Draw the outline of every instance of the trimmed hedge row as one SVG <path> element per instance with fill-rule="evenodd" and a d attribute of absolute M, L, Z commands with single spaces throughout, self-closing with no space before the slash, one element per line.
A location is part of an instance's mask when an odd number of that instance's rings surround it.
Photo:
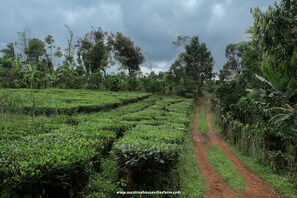
<path fill-rule="evenodd" d="M 39 90 L 23 89 L 18 89 L 6 90 L 0 89 L 0 98 L 5 112 L 28 114 L 41 115 L 50 115 L 65 114 L 70 115 L 76 113 L 87 113 L 99 111 L 107 111 L 130 103 L 134 103 L 149 97 L 151 94 L 143 93 L 128 93 L 112 92 L 104 92 L 94 91 L 80 90 L 72 91 L 74 90 L 52 89 Z"/>
<path fill-rule="evenodd" d="M 135 178 L 137 174 L 147 173 L 148 174 L 153 171 L 169 170 L 177 164 L 181 150 L 181 144 L 184 140 L 185 132 L 189 120 L 187 112 L 190 108 L 191 104 L 191 100 L 180 100 L 162 99 L 164 100 L 157 101 L 156 104 L 145 110 L 132 114 L 133 118 L 141 117 L 137 126 L 127 131 L 122 139 L 119 140 L 114 146 L 113 150 L 119 158 L 119 163 L 123 177 L 125 178 L 129 188 L 131 181 L 127 178 Z M 145 183 L 145 178 L 143 178 L 143 182 Z M 128 119 L 128 116 L 123 118 Z"/>
<path fill-rule="evenodd" d="M 25 122 L 13 128 L 13 125 L 6 126 L 6 133 L 1 133 L 0 138 L 0 193 L 7 197 L 22 196 L 38 196 L 61 197 L 67 197 L 71 194 L 79 192 L 86 184 L 91 173 L 95 170 L 100 171 L 100 163 L 102 156 L 106 155 L 111 149 L 113 143 L 116 138 L 122 136 L 125 131 L 134 127 L 137 123 L 121 120 L 121 116 L 126 115 L 130 113 L 144 110 L 152 105 L 159 99 L 155 97 L 150 97 L 140 102 L 127 105 L 120 107 L 109 112 L 104 112 L 71 116 L 63 115 L 52 117 L 36 116 L 31 128 L 27 130 L 25 123 L 31 121 L 32 117 L 27 115 L 8 115 L 12 119 L 16 118 Z M 46 132 L 42 131 L 43 128 L 47 129 Z M 55 192 L 61 194 L 49 194 Z M 22 131 L 20 134 L 18 130 Z"/>
<path fill-rule="evenodd" d="M 74 129 L 67 127 L 51 133 L 25 137 L 21 139 L 13 141 L 9 140 L 2 140 L 0 143 L 0 191 L 10 197 L 16 194 L 36 196 L 48 193 L 47 190 L 50 188 L 65 189 L 69 191 L 80 187 L 87 182 L 89 172 L 100 158 L 101 155 L 115 139 L 115 133 L 108 131 L 99 131 L 87 129 Z"/>
<path fill-rule="evenodd" d="M 95 170 L 100 172 L 100 164 L 101 158 L 112 149 L 113 142 L 118 138 L 123 136 L 114 149 L 119 158 L 121 168 L 133 167 L 137 169 L 142 167 L 146 170 L 150 167 L 165 168 L 172 167 L 177 163 L 180 152 L 180 145 L 183 141 L 185 126 L 188 120 L 186 112 L 190 101 L 178 98 L 146 96 L 133 97 L 129 105 L 123 100 L 123 105 L 110 111 L 85 114 L 55 116 L 51 117 L 22 115 L 9 115 L 13 119 L 21 120 L 19 125 L 15 126 L 11 123 L 5 124 L 0 136 L 0 193 L 5 197 L 29 196 L 68 197 L 80 191 L 88 181 L 91 173 Z M 56 192 L 60 194 L 49 194 Z"/>
<path fill-rule="evenodd" d="M 38 134 L 49 133 L 53 130 L 58 129 L 63 125 L 68 125 L 72 126 L 89 124 L 97 127 L 97 129 L 104 130 L 109 130 L 117 132 L 118 136 L 122 136 L 123 132 L 136 125 L 136 123 L 132 121 L 126 121 L 121 118 L 135 112 L 142 111 L 154 104 L 159 99 L 156 97 L 149 97 L 136 103 L 132 103 L 127 105 L 120 106 L 120 107 L 107 112 L 102 112 L 85 114 L 71 115 L 43 116 L 37 116 L 33 117 L 29 115 L 9 114 L 3 114 L 3 122 L 0 127 L 1 132 L 0 135 L 0 139 L 17 139 L 25 136 Z"/>

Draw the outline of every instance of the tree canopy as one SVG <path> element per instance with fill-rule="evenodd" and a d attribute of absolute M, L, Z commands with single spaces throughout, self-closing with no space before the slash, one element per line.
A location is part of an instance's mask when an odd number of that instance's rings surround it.
<path fill-rule="evenodd" d="M 213 58 L 205 43 L 200 43 L 198 36 L 189 37 L 185 37 L 179 36 L 174 44 L 180 46 L 184 45 L 184 52 L 180 53 L 178 57 L 171 67 L 170 70 L 177 81 L 185 83 L 187 81 L 192 80 L 193 82 L 189 84 L 196 84 L 196 92 L 201 94 L 203 84 L 206 80 L 210 80 L 213 76 L 212 71 L 214 63 Z"/>
<path fill-rule="evenodd" d="M 105 70 L 108 64 L 109 54 L 108 46 L 105 44 L 105 40 L 107 35 L 106 31 L 105 33 L 101 28 L 96 29 L 98 30 L 94 29 L 89 33 L 87 33 L 84 37 L 79 39 L 78 42 L 78 62 L 82 64 L 83 64 L 86 69 L 87 73 L 93 73 L 97 71 L 98 70 L 105 72 Z"/>
<path fill-rule="evenodd" d="M 130 74 L 131 74 L 136 71 L 140 71 L 140 66 L 144 61 L 144 56 L 140 48 L 134 45 L 133 41 L 128 37 L 123 35 L 123 34 L 118 32 L 118 33 L 110 35 L 108 41 L 109 41 L 109 45 L 115 55 L 115 57 L 122 65 L 122 69 L 127 69 L 129 73 Z"/>
<path fill-rule="evenodd" d="M 216 82 L 215 94 L 213 101 L 214 105 L 223 125 L 223 134 L 244 151 L 256 158 L 264 164 L 269 164 L 275 170 L 289 172 L 291 182 L 296 181 L 296 169 L 292 168 L 297 166 L 297 72 L 297 22 L 296 18 L 297 10 L 297 3 L 293 0 L 283 0 L 269 7 L 267 11 L 261 11 L 259 7 L 251 10 L 254 18 L 254 22 L 251 28 L 247 32 L 251 34 L 252 41 L 226 45 L 225 53 L 227 61 L 220 73 L 220 81 Z M 256 153 L 262 153 L 260 156 Z"/>

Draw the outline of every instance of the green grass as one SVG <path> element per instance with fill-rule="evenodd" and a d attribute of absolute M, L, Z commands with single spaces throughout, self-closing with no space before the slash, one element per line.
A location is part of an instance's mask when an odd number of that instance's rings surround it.
<path fill-rule="evenodd" d="M 192 134 L 190 130 L 189 130 L 185 138 L 185 141 L 182 148 L 183 151 L 181 155 L 179 164 L 178 165 L 178 171 L 180 178 L 180 186 L 181 196 L 179 197 L 186 197 L 184 198 L 193 197 L 204 197 L 205 191 L 206 193 L 206 188 L 205 183 L 203 177 L 199 168 L 199 162 L 198 162 L 196 157 L 195 150 L 192 140 Z"/>
<path fill-rule="evenodd" d="M 215 146 L 211 146 L 211 147 L 207 149 L 207 155 L 210 162 L 213 167 L 229 186 L 229 187 L 238 192 L 243 191 L 245 188 L 245 182 L 243 176 L 239 173 L 234 165 L 229 159 L 228 157 L 219 147 Z"/>
<path fill-rule="evenodd" d="M 236 148 L 234 146 L 230 146 L 235 154 L 239 157 L 239 159 L 245 163 L 251 170 L 263 180 L 267 182 L 269 184 L 284 197 L 287 198 L 296 198 L 297 196 L 297 187 L 293 183 L 289 181 L 288 177 L 289 176 L 276 174 L 272 169 L 266 166 L 262 165 L 258 162 L 250 157 L 249 157 L 245 155 Z"/>
<path fill-rule="evenodd" d="M 207 116 L 206 118 L 207 112 L 206 107 L 204 104 L 200 106 L 200 109 L 198 119 L 198 132 L 201 133 L 205 133 L 205 134 L 209 133 L 209 129 L 207 121 Z"/>

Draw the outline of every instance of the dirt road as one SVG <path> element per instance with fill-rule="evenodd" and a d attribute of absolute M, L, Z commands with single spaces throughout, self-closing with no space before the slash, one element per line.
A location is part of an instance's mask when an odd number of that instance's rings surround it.
<path fill-rule="evenodd" d="M 192 126 L 193 140 L 195 147 L 197 158 L 198 158 L 201 171 L 206 183 L 207 191 L 205 197 L 210 198 L 219 198 L 223 197 L 230 198 L 234 197 L 251 198 L 276 198 L 280 197 L 271 187 L 264 182 L 257 176 L 249 170 L 245 164 L 239 160 L 236 156 L 231 150 L 226 143 L 216 132 L 211 117 L 211 108 L 210 100 L 207 96 L 200 99 L 200 103 L 196 105 L 196 109 L 194 118 Z M 226 154 L 236 167 L 239 173 L 244 177 L 246 185 L 245 191 L 238 193 L 229 188 L 227 184 L 216 172 L 212 167 L 207 158 L 206 150 L 211 144 L 218 146 Z M 209 128 L 209 134 L 199 134 L 198 128 L 198 124 L 199 109 L 202 104 L 206 105 L 207 111 L 207 120 Z"/>

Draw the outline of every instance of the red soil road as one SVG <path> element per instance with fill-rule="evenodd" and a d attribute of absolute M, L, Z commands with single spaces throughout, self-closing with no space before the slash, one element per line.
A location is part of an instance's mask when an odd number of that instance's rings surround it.
<path fill-rule="evenodd" d="M 198 121 L 199 107 L 197 104 L 194 119 L 192 125 L 192 130 L 193 140 L 197 157 L 199 161 L 200 168 L 206 184 L 207 188 L 206 197 L 209 198 L 232 198 L 236 197 L 236 196 L 235 192 L 231 190 L 228 186 L 223 180 L 215 171 L 211 166 L 208 160 L 206 155 L 206 151 L 207 145 L 209 140 L 208 140 L 207 136 L 198 136 Z"/>
<path fill-rule="evenodd" d="M 259 197 L 260 198 L 276 198 L 280 197 L 269 185 L 264 182 L 257 176 L 249 170 L 247 166 L 237 158 L 237 157 L 231 150 L 223 139 L 219 136 L 218 136 L 213 124 L 211 117 L 211 113 L 210 106 L 211 106 L 209 98 L 203 98 L 204 102 L 205 105 L 206 103 L 207 111 L 207 120 L 210 131 L 210 140 L 211 138 L 213 144 L 217 145 L 221 150 L 223 150 L 236 167 L 238 171 L 242 174 L 245 180 L 246 186 L 246 190 L 242 193 L 240 197 L 244 197 L 248 198 L 252 197 L 255 198 Z"/>

